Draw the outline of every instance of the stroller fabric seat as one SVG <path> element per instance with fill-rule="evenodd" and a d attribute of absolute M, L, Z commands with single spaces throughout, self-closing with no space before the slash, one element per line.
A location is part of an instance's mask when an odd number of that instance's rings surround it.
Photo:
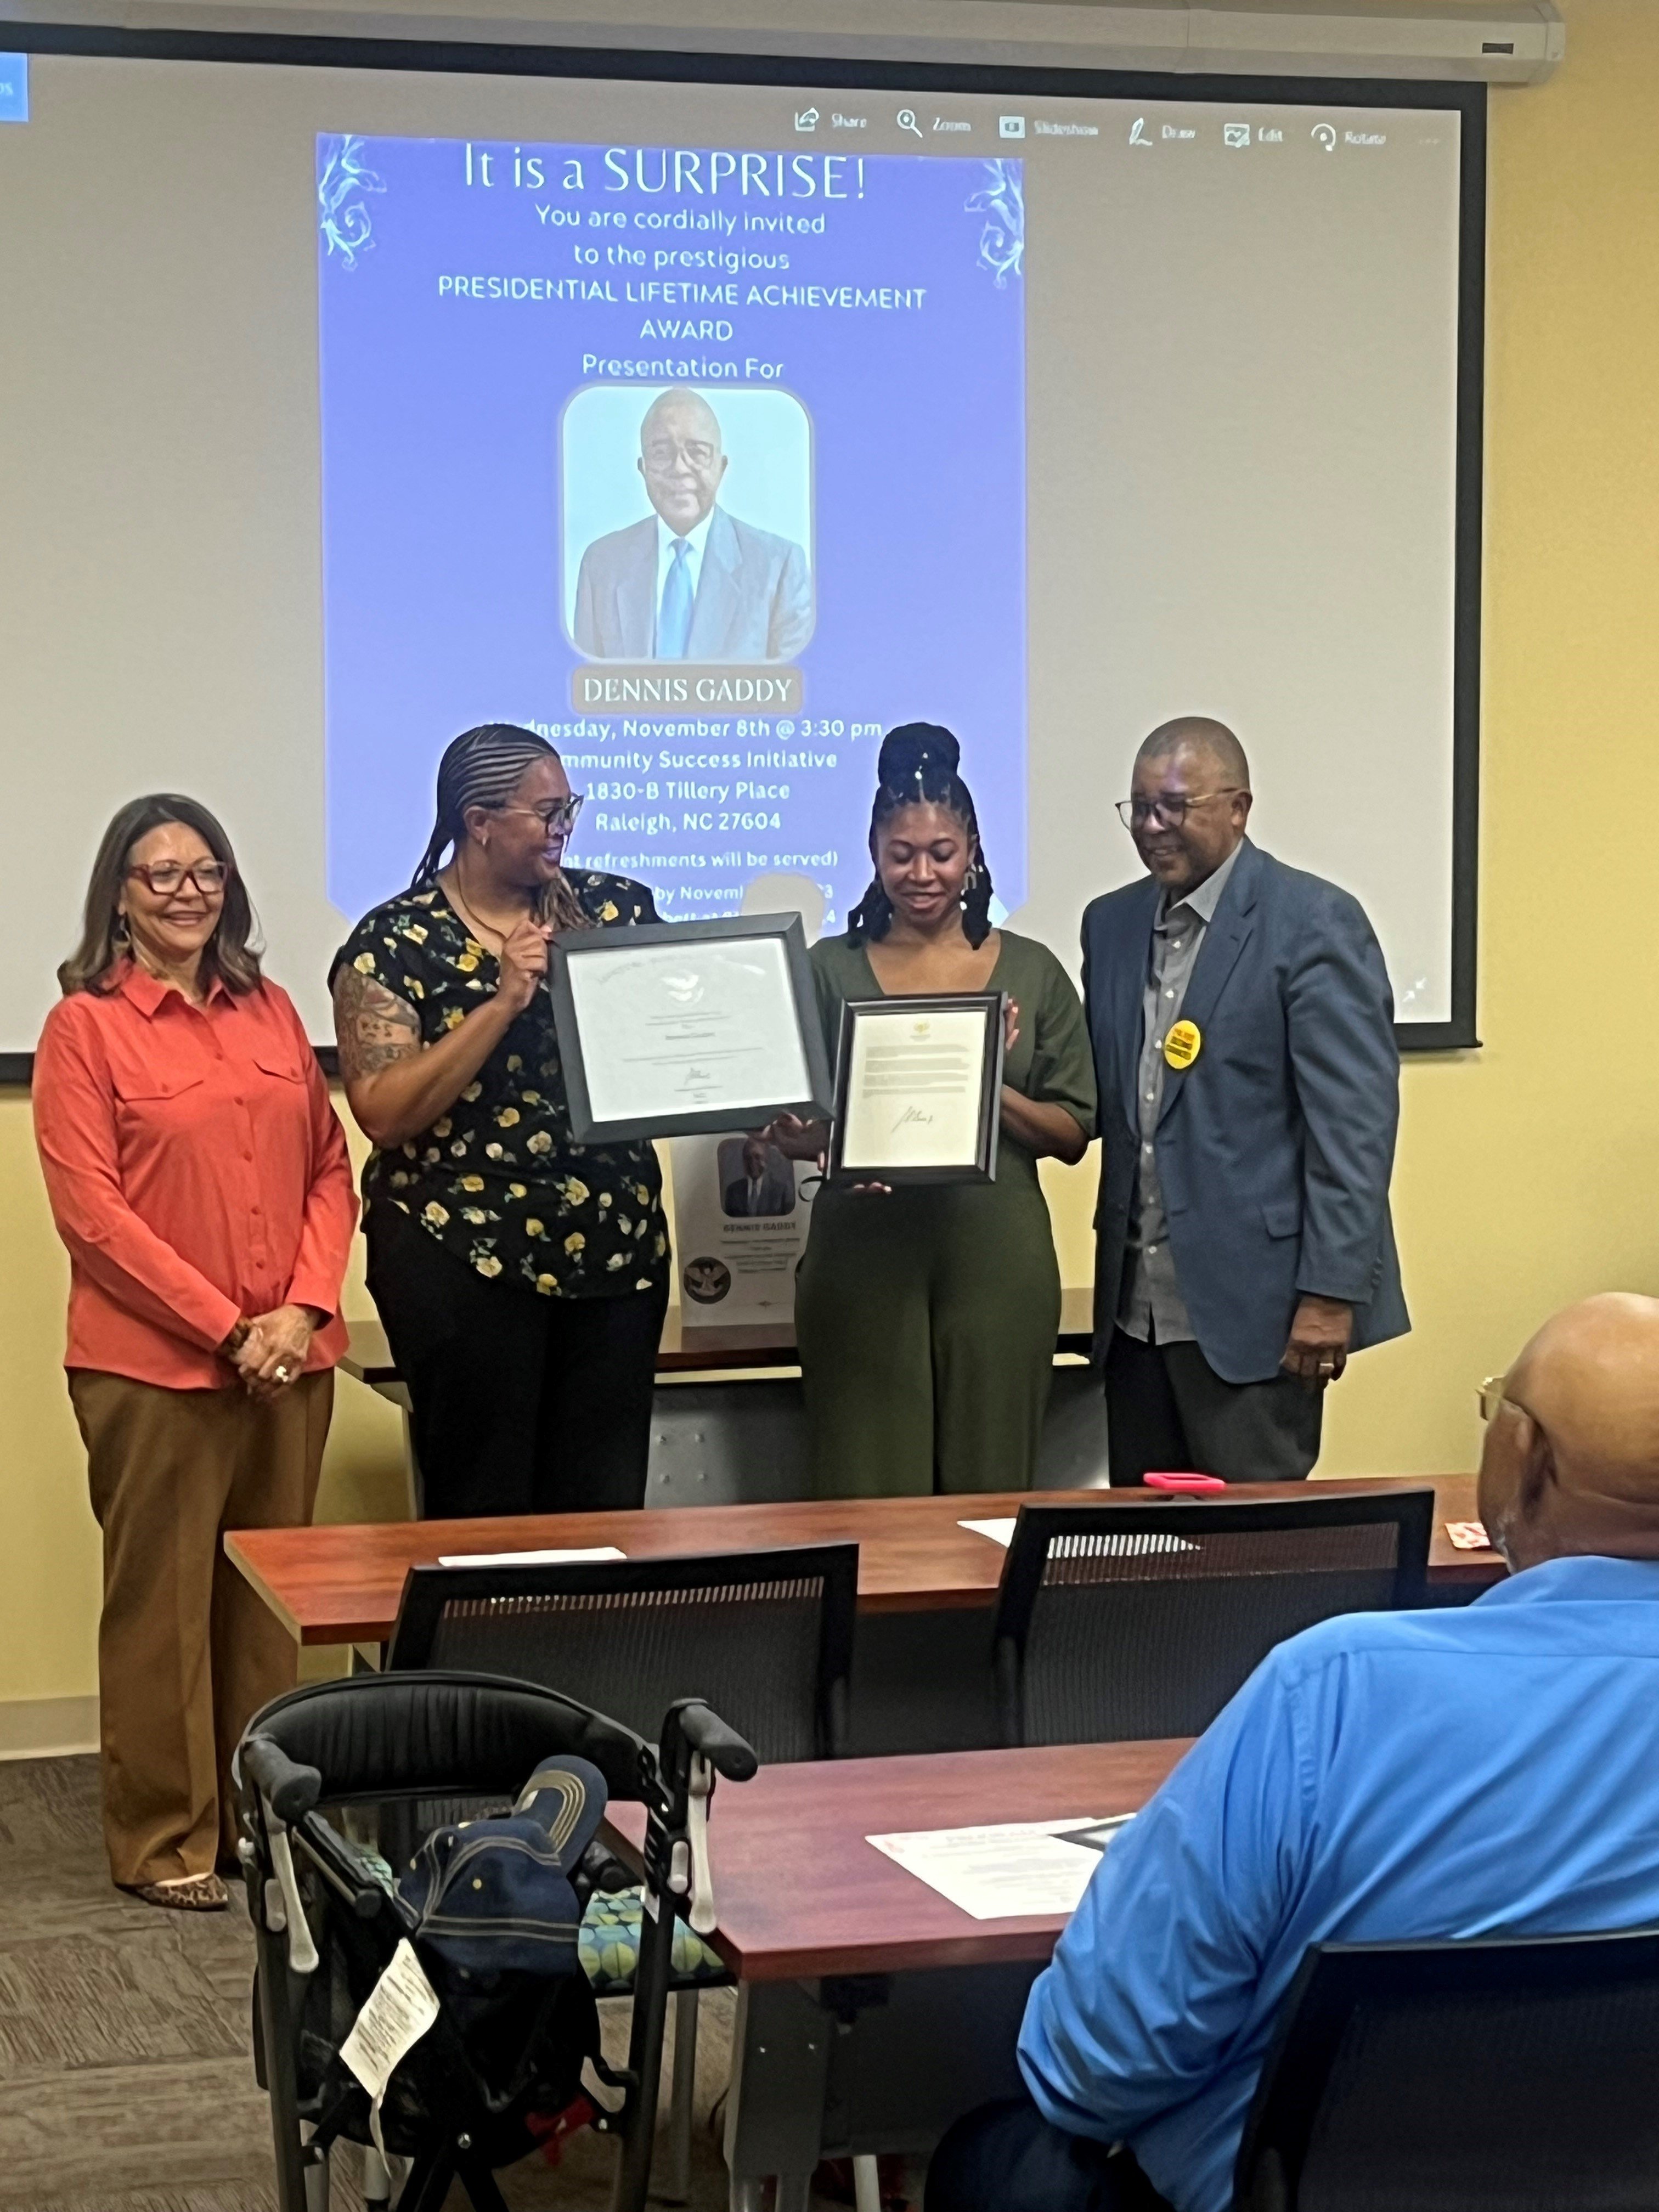
<path fill-rule="evenodd" d="M 595 1892 L 588 1903 L 579 1935 L 581 1966 L 596 1997 L 623 1996 L 633 1994 L 638 1972 L 643 1915 L 643 1891 L 637 1886 L 613 1893 Z M 672 1970 L 672 1986 L 684 1988 L 722 1984 L 732 1980 L 730 1971 L 714 1951 L 683 1921 L 677 1919 L 674 1926 Z"/>

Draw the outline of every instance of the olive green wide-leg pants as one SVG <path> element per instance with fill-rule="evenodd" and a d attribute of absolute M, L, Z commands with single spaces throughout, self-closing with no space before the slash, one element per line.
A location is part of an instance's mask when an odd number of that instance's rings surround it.
<path fill-rule="evenodd" d="M 1049 1390 L 1060 1309 L 1060 1284 L 1046 1203 L 1033 1174 L 1005 1183 L 899 1189 L 885 1195 L 825 1190 L 819 1197 L 797 1289 L 796 1313 L 816 1493 L 823 1497 L 1015 1491 L 1030 1486 Z"/>

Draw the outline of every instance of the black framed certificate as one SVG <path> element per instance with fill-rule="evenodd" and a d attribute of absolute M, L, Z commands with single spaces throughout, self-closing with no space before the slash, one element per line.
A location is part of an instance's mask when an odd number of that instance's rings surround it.
<path fill-rule="evenodd" d="M 552 939 L 548 975 L 574 1142 L 595 1145 L 756 1127 L 787 1111 L 810 1120 L 826 1112 L 831 1085 L 804 932 L 798 915 L 561 932 Z"/>
<path fill-rule="evenodd" d="M 1004 999 L 1001 993 L 963 995 L 905 996 L 843 1002 L 839 1040 L 829 1171 L 831 1182 L 908 1184 L 994 1181 L 1004 1048 Z"/>

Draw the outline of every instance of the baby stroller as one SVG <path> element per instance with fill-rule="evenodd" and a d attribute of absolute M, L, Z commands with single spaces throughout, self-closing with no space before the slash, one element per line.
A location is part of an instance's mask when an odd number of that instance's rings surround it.
<path fill-rule="evenodd" d="M 715 1775 L 746 1781 L 757 1765 L 752 1750 L 699 1700 L 679 1700 L 666 1713 L 659 1747 L 559 1693 L 502 1677 L 434 1672 L 358 1677 L 301 1688 L 268 1705 L 250 1725 L 235 1756 L 243 1861 L 256 1939 L 256 2069 L 270 2099 L 280 2212 L 317 2212 L 326 2204 L 329 2147 L 342 2136 L 413 2162 L 398 2199 L 398 2212 L 437 2212 L 456 2178 L 477 2212 L 506 2212 L 493 2172 L 541 2145 L 575 2109 L 621 2142 L 613 2201 L 617 2212 L 644 2212 L 653 2143 L 676 1915 L 706 1933 L 714 1924 L 704 1836 Z M 589 1838 L 605 1796 L 645 1806 L 645 1913 L 627 2066 L 613 2073 L 599 2057 L 597 2009 L 576 1960 L 575 1926 L 607 1857 Z M 529 1783 L 526 1802 L 558 1809 L 539 1830 L 529 1815 L 441 1832 L 404 1881 L 320 1816 L 324 1806 L 375 1808 L 412 1799 L 517 1799 Z M 375 2103 L 360 2080 L 364 2025 L 382 2016 L 410 1969 L 436 2013 L 392 2064 Z M 506 1916 L 481 1923 L 491 1894 L 472 1874 L 485 1830 L 500 1845 L 492 1863 L 507 1869 Z M 520 1881 L 540 1886 L 538 1913 L 512 1906 Z M 602 2091 L 582 2107 L 584 2063 Z M 480 1970 L 490 1938 L 501 1971 Z"/>

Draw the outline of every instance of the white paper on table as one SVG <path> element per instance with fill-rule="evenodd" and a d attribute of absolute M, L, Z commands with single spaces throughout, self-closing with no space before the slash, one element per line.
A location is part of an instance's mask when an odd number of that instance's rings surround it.
<path fill-rule="evenodd" d="M 1193 1551 L 1198 1548 L 1194 1544 L 1168 1533 L 1103 1530 L 1091 1533 L 1085 1540 L 1090 1554 L 1130 1557 Z M 959 1520 L 958 1526 L 1006 1548 L 1010 1545 L 1017 1522 L 1013 1516 Z M 1063 1547 L 1075 1539 L 1060 1539 L 1053 1547 L 1053 1556 L 1064 1558 L 1066 1554 Z"/>
<path fill-rule="evenodd" d="M 1122 1823 L 1131 1817 L 1084 1814 L 1042 1821 L 866 1837 L 866 1841 L 971 1917 L 981 1920 L 1073 1913 L 1103 1853 L 1100 1848 L 1064 1839 L 1066 1832 Z"/>
<path fill-rule="evenodd" d="M 1006 1548 L 1010 1545 L 1017 1523 L 1016 1516 L 1010 1516 L 980 1519 L 965 1519 L 958 1522 L 958 1526 L 969 1532 L 977 1534 Z"/>
<path fill-rule="evenodd" d="M 582 1563 L 624 1559 L 626 1553 L 612 1545 L 590 1547 L 538 1549 L 481 1554 L 441 1555 L 438 1564 L 448 1567 L 458 1567 Z"/>
<path fill-rule="evenodd" d="M 385 2091 L 396 2066 L 436 2020 L 440 2008 L 439 1999 L 406 1937 L 399 1941 L 392 1960 L 368 1998 L 340 2051 L 341 2060 L 371 2096 L 371 2134 L 383 2158 L 386 2154 L 380 2124 L 380 2111 Z"/>

